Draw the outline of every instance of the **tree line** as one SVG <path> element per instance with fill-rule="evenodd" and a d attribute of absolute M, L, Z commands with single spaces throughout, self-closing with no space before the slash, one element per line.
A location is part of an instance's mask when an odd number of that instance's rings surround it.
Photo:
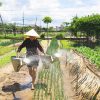
<path fill-rule="evenodd" d="M 83 17 L 79 18 L 76 16 L 74 17 L 69 27 L 68 26 L 68 30 L 72 32 L 72 34 L 74 34 L 76 36 L 80 35 L 79 34 L 83 36 L 86 36 L 88 38 L 92 37 L 96 39 L 99 39 L 100 37 L 100 15 L 98 14 L 93 15 L 95 14 L 91 15 L 90 15 Z"/>
<path fill-rule="evenodd" d="M 100 15 L 98 14 L 94 14 L 86 16 L 80 18 L 76 16 L 73 18 L 71 22 L 66 22 L 68 21 L 63 22 L 63 29 L 60 31 L 64 31 L 69 32 L 73 35 L 77 37 L 80 36 L 87 37 L 88 39 L 91 38 L 100 39 Z M 3 33 L 1 32 L 5 30 L 7 31 L 18 32 L 22 33 L 27 31 L 31 29 L 32 28 L 33 28 L 37 31 L 43 32 L 42 31 L 46 32 L 51 31 L 55 31 L 54 28 L 55 27 L 49 27 L 48 24 L 51 23 L 53 22 L 51 21 L 53 21 L 51 17 L 45 16 L 47 17 L 44 17 L 42 21 L 47 24 L 47 27 L 42 27 L 37 25 L 31 26 L 23 26 L 25 27 L 21 26 L 16 26 L 16 24 L 8 24 L 4 23 L 3 25 L 1 22 L 0 27 L 0 33 Z"/>

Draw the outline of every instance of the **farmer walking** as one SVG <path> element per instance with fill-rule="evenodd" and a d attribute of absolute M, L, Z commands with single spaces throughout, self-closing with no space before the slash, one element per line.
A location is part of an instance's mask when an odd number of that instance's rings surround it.
<path fill-rule="evenodd" d="M 35 60 L 33 59 L 34 60 L 30 62 L 32 63 L 27 64 L 27 65 L 29 72 L 30 75 L 32 79 L 32 85 L 31 89 L 34 90 L 34 84 L 36 77 L 36 71 L 39 63 L 39 59 L 38 54 L 39 56 L 38 49 L 44 54 L 44 51 L 42 47 L 37 39 L 39 36 L 34 29 L 33 29 L 29 31 L 25 34 L 24 35 L 29 37 L 27 38 L 26 38 L 23 42 L 18 48 L 17 52 L 19 53 L 22 49 L 22 48 L 26 47 L 26 58 L 29 58 L 27 57 L 33 58 L 31 57 L 35 58 Z"/>

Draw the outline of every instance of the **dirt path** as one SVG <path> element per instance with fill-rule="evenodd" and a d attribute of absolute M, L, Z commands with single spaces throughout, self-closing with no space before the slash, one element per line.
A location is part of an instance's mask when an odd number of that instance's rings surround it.
<path fill-rule="evenodd" d="M 0 100 L 20 100 L 18 99 L 25 100 L 32 100 L 32 93 L 33 93 L 30 89 L 31 85 L 31 81 L 30 76 L 29 77 L 28 71 L 26 66 L 23 66 L 19 72 L 14 72 L 13 68 L 11 63 L 9 63 L 9 64 L 5 66 L 6 67 L 0 69 Z"/>
<path fill-rule="evenodd" d="M 66 99 L 71 100 L 79 100 L 75 98 L 77 97 L 76 96 L 74 91 L 73 90 L 71 83 L 72 80 L 71 79 L 69 76 L 69 72 L 70 71 L 66 70 L 66 61 L 65 57 L 58 58 L 60 59 L 60 64 L 62 72 L 63 79 L 63 83 L 64 93 L 66 97 Z"/>

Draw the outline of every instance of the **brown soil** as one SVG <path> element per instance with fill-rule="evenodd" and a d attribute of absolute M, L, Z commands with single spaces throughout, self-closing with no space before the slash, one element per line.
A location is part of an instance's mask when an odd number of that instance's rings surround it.
<path fill-rule="evenodd" d="M 78 100 L 76 95 L 75 92 L 74 90 L 73 92 L 73 88 L 71 83 L 72 81 L 72 80 L 69 76 L 69 70 L 66 70 L 66 59 L 63 57 L 59 58 L 60 60 L 60 64 L 63 76 L 63 82 L 64 94 L 66 97 L 66 99 L 71 100 Z"/>
<path fill-rule="evenodd" d="M 5 66 L 6 67 L 0 69 L 0 100 L 21 100 L 19 99 L 24 100 L 32 100 L 32 95 L 33 93 L 31 89 L 30 90 L 31 86 L 31 81 L 30 77 L 28 73 L 27 67 L 25 66 L 23 66 L 19 72 L 14 72 L 13 68 L 11 63 L 9 63 L 9 64 Z"/>

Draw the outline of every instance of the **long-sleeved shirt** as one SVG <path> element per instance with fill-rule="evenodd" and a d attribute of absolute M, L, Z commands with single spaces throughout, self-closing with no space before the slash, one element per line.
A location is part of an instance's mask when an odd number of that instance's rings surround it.
<path fill-rule="evenodd" d="M 30 40 L 29 38 L 23 41 L 23 42 L 19 47 L 17 51 L 18 52 L 20 52 L 22 48 L 26 47 L 27 53 L 28 54 L 32 54 L 30 53 L 34 54 L 38 54 L 37 48 L 42 52 L 44 52 L 43 49 L 39 43 L 40 42 L 36 39 L 34 40 Z"/>

